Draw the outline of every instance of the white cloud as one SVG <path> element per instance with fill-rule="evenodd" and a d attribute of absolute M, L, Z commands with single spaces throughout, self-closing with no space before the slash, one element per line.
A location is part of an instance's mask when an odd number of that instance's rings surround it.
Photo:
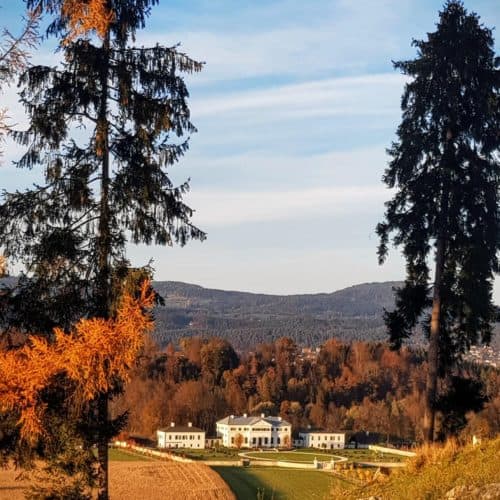
<path fill-rule="evenodd" d="M 398 95 L 405 81 L 403 76 L 396 74 L 378 74 L 355 77 L 337 78 L 273 87 L 262 90 L 246 91 L 197 100 L 193 100 L 193 113 L 198 117 L 240 112 L 247 116 L 249 112 L 258 112 L 261 117 L 265 119 L 272 115 L 278 118 L 287 118 L 303 116 L 352 115 L 361 116 L 394 113 L 394 95 Z"/>
<path fill-rule="evenodd" d="M 190 195 L 188 202 L 197 209 L 193 219 L 196 224 L 203 226 L 224 226 L 263 221 L 273 221 L 290 219 L 305 218 L 316 215 L 347 213 L 357 214 L 368 211 L 372 211 L 374 206 L 380 206 L 388 197 L 388 191 L 381 186 L 347 186 L 341 187 L 328 186 L 306 189 L 298 189 L 282 191 L 254 191 L 240 192 L 216 190 L 197 190 Z"/>

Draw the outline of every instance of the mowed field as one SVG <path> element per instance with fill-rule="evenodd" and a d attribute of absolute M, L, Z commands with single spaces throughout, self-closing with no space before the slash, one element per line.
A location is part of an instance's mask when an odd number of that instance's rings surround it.
<path fill-rule="evenodd" d="M 294 451 L 290 452 L 249 452 L 245 454 L 246 457 L 258 460 L 273 460 L 289 462 L 313 464 L 315 458 L 319 461 L 329 461 L 333 459 L 335 460 L 339 460 L 340 456 L 336 455 L 321 453 L 321 451 L 317 452 L 299 452 Z"/>
<path fill-rule="evenodd" d="M 213 466 L 212 468 L 219 473 L 226 482 L 230 485 L 238 500 L 254 500 L 258 498 L 265 500 L 322 500 L 331 498 L 331 491 L 333 487 L 350 489 L 352 485 L 327 473 L 314 470 L 294 470 L 271 467 L 257 467 Z"/>
<path fill-rule="evenodd" d="M 199 463 L 190 463 L 186 464 L 168 461 L 159 461 L 139 458 L 135 459 L 129 454 L 117 451 L 110 454 L 110 494 L 111 500 L 168 500 L 172 499 L 201 500 L 235 500 L 235 496 L 227 485 L 218 474 L 207 466 Z M 22 481 L 16 480 L 20 472 L 12 469 L 0 469 L 0 499 L 19 500 L 24 500 L 24 491 L 30 485 L 27 480 Z"/>

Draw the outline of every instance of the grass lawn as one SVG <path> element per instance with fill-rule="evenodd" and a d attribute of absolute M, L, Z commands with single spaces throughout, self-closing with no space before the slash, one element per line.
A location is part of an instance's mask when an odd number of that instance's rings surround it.
<path fill-rule="evenodd" d="M 312 450 L 305 452 L 294 451 L 292 452 L 249 452 L 245 454 L 250 458 L 277 460 L 291 462 L 308 463 L 312 464 L 315 457 L 319 461 L 330 461 L 334 455 L 326 454 L 319 450 Z"/>
<path fill-rule="evenodd" d="M 337 449 L 326 452 L 327 451 L 316 449 L 305 449 L 305 450 L 286 452 L 248 452 L 246 456 L 256 459 L 266 459 L 306 463 L 312 463 L 315 457 L 320 461 L 330 461 L 333 456 L 335 461 L 338 457 L 345 457 L 351 462 L 363 461 L 380 462 L 399 462 L 403 459 L 401 456 L 385 453 L 381 453 L 366 449 Z"/>
<path fill-rule="evenodd" d="M 222 448 L 220 449 L 199 449 L 201 450 L 193 449 L 179 449 L 169 450 L 177 455 L 186 457 L 194 460 L 198 460 L 231 461 L 238 461 L 242 458 L 238 454 L 241 450 Z"/>
<path fill-rule="evenodd" d="M 149 461 L 153 459 L 142 455 L 138 453 L 134 453 L 129 451 L 124 451 L 119 449 L 113 448 L 108 449 L 108 456 L 110 461 Z"/>
<path fill-rule="evenodd" d="M 350 488 L 350 484 L 339 479 L 335 478 L 324 472 L 303 470 L 293 470 L 271 467 L 254 467 L 214 466 L 213 468 L 228 484 L 239 500 L 255 500 L 259 491 L 264 492 L 263 500 L 288 500 L 323 499 L 330 498 L 330 491 L 333 485 L 341 483 L 346 489 Z"/>
<path fill-rule="evenodd" d="M 340 450 L 333 450 L 333 453 L 347 458 L 351 461 L 370 461 L 375 462 L 379 461 L 386 462 L 401 462 L 406 458 L 395 454 L 383 453 L 367 449 L 342 449 Z"/>

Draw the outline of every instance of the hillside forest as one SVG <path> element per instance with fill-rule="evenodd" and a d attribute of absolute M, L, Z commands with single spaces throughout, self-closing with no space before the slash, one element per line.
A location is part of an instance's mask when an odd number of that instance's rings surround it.
<path fill-rule="evenodd" d="M 280 338 L 273 342 L 259 344 L 251 350 L 238 354 L 227 340 L 215 337 L 192 337 L 180 339 L 177 345 L 170 343 L 162 350 L 150 339 L 123 395 L 113 402 L 113 413 L 118 414 L 130 410 L 126 431 L 132 435 L 153 438 L 156 430 L 173 422 L 183 425 L 189 422 L 206 430 L 208 435 L 214 435 L 216 420 L 230 414 L 278 414 L 293 424 L 294 432 L 309 425 L 330 430 L 362 430 L 380 433 L 393 441 L 410 442 L 422 439 L 422 405 L 427 369 L 424 353 L 405 347 L 398 352 L 391 351 L 385 343 L 359 342 L 345 343 L 333 338 L 328 340 L 318 349 L 302 349 L 290 338 Z M 494 368 L 476 364 L 463 363 L 441 382 L 439 405 L 441 410 L 438 428 L 440 433 L 465 437 L 473 433 L 487 436 L 500 432 L 500 373 Z"/>

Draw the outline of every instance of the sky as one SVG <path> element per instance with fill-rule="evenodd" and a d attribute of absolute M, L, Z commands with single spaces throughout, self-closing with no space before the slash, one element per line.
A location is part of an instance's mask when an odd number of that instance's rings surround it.
<path fill-rule="evenodd" d="M 391 61 L 416 57 L 410 40 L 425 38 L 427 32 L 434 30 L 443 2 L 431 0 L 280 0 L 193 0 L 161 1 L 152 10 L 147 28 L 138 34 L 137 43 L 146 46 L 158 43 L 170 46 L 180 43 L 180 50 L 207 64 L 201 73 L 187 76 L 192 119 L 199 132 L 192 136 L 188 153 L 169 173 L 178 184 L 190 177 L 191 189 L 185 200 L 196 211 L 192 221 L 208 234 L 205 242 L 190 241 L 185 247 L 129 246 L 128 255 L 134 265 L 144 265 L 152 258 L 156 279 L 183 281 L 213 288 L 283 294 L 329 292 L 360 283 L 404 279 L 404 262 L 397 249 L 392 249 L 384 266 L 377 263 L 375 225 L 383 218 L 384 204 L 392 195 L 380 181 L 388 161 L 386 154 L 401 118 L 400 101 L 406 78 L 393 69 Z M 9 162 L 19 157 L 20 149 L 9 142 L 0 175 L 0 185 L 8 190 L 27 186 L 36 179 L 36 172 L 19 172 Z M 500 11 L 497 0 L 469 0 L 465 2 L 467 9 L 478 13 L 486 27 L 500 26 Z M 14 31 L 19 28 L 23 5 L 22 0 L 0 0 L 2 24 Z M 15 89 L 7 89 L 0 98 L 17 124 L 24 124 L 22 112 L 16 102 Z M 51 43 L 45 43 L 34 53 L 34 62 L 54 64 L 58 58 Z M 500 301 L 500 282 L 495 283 L 495 300 Z"/>

